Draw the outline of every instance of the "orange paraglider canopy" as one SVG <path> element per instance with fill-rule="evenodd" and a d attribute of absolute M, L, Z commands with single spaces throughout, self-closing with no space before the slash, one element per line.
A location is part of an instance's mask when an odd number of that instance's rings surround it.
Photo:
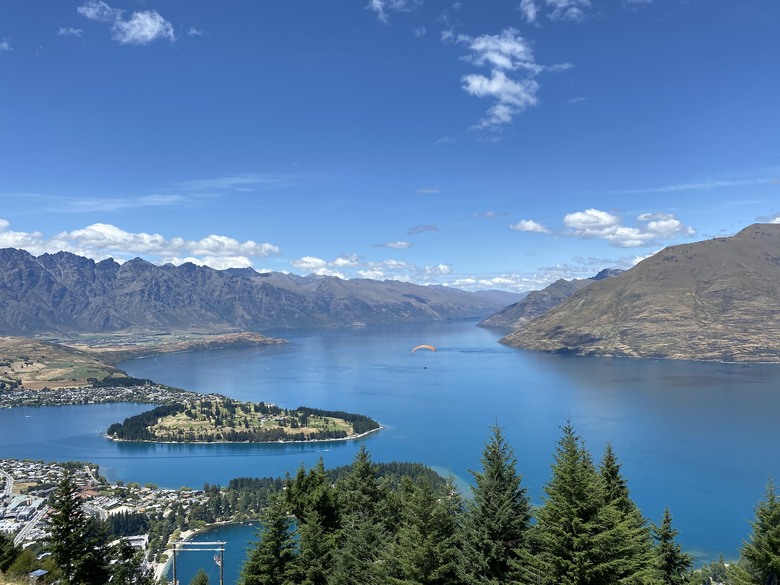
<path fill-rule="evenodd" d="M 422 344 L 424 345 L 419 345 L 415 347 L 411 350 L 411 354 L 413 354 L 419 349 L 427 349 L 432 351 L 435 352 L 437 351 L 435 347 L 431 346 L 432 345 Z"/>

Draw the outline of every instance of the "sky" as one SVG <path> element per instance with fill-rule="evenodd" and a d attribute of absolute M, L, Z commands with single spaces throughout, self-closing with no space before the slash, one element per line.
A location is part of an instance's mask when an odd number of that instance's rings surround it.
<path fill-rule="evenodd" d="M 468 289 L 537 290 L 560 278 L 588 278 L 604 268 L 628 268 L 666 246 L 730 235 L 755 222 L 780 222 L 780 3 L 776 0 L 229 0 L 4 0 L 0 5 L 0 247 L 22 248 L 36 255 L 64 250 L 99 260 L 142 258 L 158 264 L 191 262 L 219 269 L 232 267 L 356 278 L 392 279 Z"/>

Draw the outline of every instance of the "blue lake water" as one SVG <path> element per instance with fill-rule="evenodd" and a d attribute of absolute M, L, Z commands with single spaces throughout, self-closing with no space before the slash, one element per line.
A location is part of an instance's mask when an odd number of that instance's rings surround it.
<path fill-rule="evenodd" d="M 613 444 L 634 498 L 649 519 L 659 522 L 665 506 L 669 506 L 683 546 L 700 560 L 734 557 L 749 532 L 754 506 L 763 496 L 768 477 L 780 478 L 780 424 L 780 366 L 558 356 L 517 350 L 499 345 L 497 333 L 475 327 L 473 321 L 288 334 L 288 345 L 192 352 L 135 360 L 121 365 L 132 375 L 198 391 L 222 393 L 243 400 L 272 402 L 289 407 L 303 405 L 365 413 L 381 422 L 384 429 L 359 441 L 280 445 L 160 445 L 113 443 L 101 435 L 109 424 L 146 409 L 140 405 L 106 405 L 0 410 L 0 456 L 53 460 L 86 460 L 98 463 L 109 478 L 172 487 L 201 487 L 205 482 L 223 485 L 236 476 L 277 476 L 323 458 L 327 468 L 351 462 L 360 444 L 366 445 L 375 461 L 403 460 L 423 462 L 468 484 L 471 469 L 479 469 L 481 450 L 493 423 L 501 426 L 514 449 L 523 481 L 535 503 L 540 503 L 561 426 L 569 418 L 598 462 L 606 442 Z M 411 355 L 411 347 L 426 342 L 438 347 L 437 353 L 421 350 Z"/>

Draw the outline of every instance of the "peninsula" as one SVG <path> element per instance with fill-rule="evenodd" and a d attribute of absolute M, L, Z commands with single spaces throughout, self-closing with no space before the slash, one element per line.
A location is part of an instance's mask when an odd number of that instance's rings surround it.
<path fill-rule="evenodd" d="M 355 438 L 380 429 L 378 422 L 366 416 L 339 411 L 329 411 L 301 406 L 295 409 L 284 409 L 274 404 L 242 402 L 225 397 L 207 397 L 203 396 L 157 407 L 151 410 L 126 419 L 123 423 L 115 423 L 108 428 L 107 436 L 113 440 L 132 441 L 190 443 L 237 442 L 290 442 L 335 440 Z"/>

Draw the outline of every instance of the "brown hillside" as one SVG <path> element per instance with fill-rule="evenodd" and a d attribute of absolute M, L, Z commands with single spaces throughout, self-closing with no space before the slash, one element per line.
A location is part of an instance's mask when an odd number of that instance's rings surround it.
<path fill-rule="evenodd" d="M 619 276 L 595 283 L 580 291 L 544 315 L 504 338 L 502 342 L 512 346 L 535 350 L 583 354 L 730 361 L 780 361 L 780 225 L 755 223 L 733 236 L 666 248 Z"/>

